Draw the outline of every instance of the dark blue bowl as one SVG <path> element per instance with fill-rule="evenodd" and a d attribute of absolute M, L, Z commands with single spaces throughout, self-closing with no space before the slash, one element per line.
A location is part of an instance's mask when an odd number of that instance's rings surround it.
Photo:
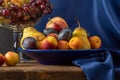
<path fill-rule="evenodd" d="M 96 49 L 84 50 L 35 50 L 31 49 L 23 50 L 21 49 L 22 52 L 28 56 L 38 61 L 39 63 L 49 65 L 71 65 L 73 60 L 80 58 L 94 56 L 104 50 L 100 49 Z"/>

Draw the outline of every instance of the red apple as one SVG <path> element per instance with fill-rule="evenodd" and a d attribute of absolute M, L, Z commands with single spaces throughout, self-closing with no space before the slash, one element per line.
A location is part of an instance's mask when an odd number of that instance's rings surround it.
<path fill-rule="evenodd" d="M 55 22 L 50 21 L 52 22 L 48 24 L 50 25 L 47 26 L 47 28 L 53 28 L 59 32 L 63 29 L 64 29 L 62 26 Z"/>
<path fill-rule="evenodd" d="M 0 66 L 1 66 L 5 63 L 6 59 L 0 52 Z"/>
<path fill-rule="evenodd" d="M 41 42 L 40 46 L 41 44 L 40 48 L 41 46 L 41 49 L 47 50 L 48 49 L 55 49 L 57 47 L 58 43 L 56 38 L 52 36 L 48 36 Z"/>
<path fill-rule="evenodd" d="M 9 66 L 14 66 L 18 63 L 19 59 L 19 55 L 15 52 L 12 51 L 8 51 L 5 55 L 6 59 L 6 64 Z"/>
<path fill-rule="evenodd" d="M 67 22 L 65 21 L 66 20 L 61 17 L 54 17 L 48 21 L 46 25 L 46 28 L 53 28 L 58 31 L 60 32 L 62 29 L 68 28 Z"/>

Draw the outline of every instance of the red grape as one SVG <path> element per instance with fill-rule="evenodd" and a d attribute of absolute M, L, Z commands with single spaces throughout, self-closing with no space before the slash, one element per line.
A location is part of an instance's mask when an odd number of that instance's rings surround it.
<path fill-rule="evenodd" d="M 10 12 L 7 8 L 3 10 L 3 16 L 8 17 L 10 14 Z"/>
<path fill-rule="evenodd" d="M 2 10 L 0 10 L 0 16 L 2 16 Z"/>
<path fill-rule="evenodd" d="M 19 24 L 19 22 L 24 23 L 26 23 L 30 21 L 34 21 L 33 22 L 39 19 L 39 17 L 43 16 L 41 15 L 46 15 L 51 13 L 52 11 L 52 7 L 48 0 L 28 0 L 31 2 L 23 4 L 20 6 L 16 6 L 18 5 L 12 4 L 12 3 L 7 6 L 9 7 L 7 7 L 3 4 L 1 7 L 0 12 L 0 16 L 2 16 L 6 18 L 6 19 L 10 19 L 12 23 L 14 23 L 18 22 Z M 4 1 L 5 0 L 0 0 L 0 6 Z"/>
<path fill-rule="evenodd" d="M 43 4 L 42 3 L 40 7 L 42 10 L 46 9 L 46 6 Z"/>
<path fill-rule="evenodd" d="M 0 6 L 4 1 L 5 0 L 0 0 Z"/>

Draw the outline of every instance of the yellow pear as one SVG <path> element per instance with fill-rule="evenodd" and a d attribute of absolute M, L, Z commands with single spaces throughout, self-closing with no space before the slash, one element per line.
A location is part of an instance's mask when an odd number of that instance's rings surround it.
<path fill-rule="evenodd" d="M 78 26 L 79 27 L 75 28 L 72 34 L 73 37 L 80 37 L 83 43 L 83 48 L 81 49 L 91 49 L 89 39 L 88 41 L 88 36 L 86 30 L 80 26 L 80 24 L 78 20 L 77 19 Z"/>
<path fill-rule="evenodd" d="M 76 27 L 78 28 L 75 28 L 73 32 L 73 36 L 86 37 L 88 36 L 85 29 L 81 27 Z"/>
<path fill-rule="evenodd" d="M 40 32 L 33 27 L 27 27 L 25 28 L 24 28 L 22 37 L 20 43 L 20 45 L 23 49 L 22 44 L 23 40 L 27 37 L 31 37 L 35 38 L 37 42 L 42 41 L 44 38 L 45 40 L 45 35 L 41 32 Z"/>

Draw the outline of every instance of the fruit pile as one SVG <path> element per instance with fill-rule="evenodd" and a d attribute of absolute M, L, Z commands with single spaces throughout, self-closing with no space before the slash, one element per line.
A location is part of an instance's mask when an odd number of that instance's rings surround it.
<path fill-rule="evenodd" d="M 44 15 L 50 14 L 52 11 L 52 7 L 49 1 L 47 0 L 0 0 L 0 23 L 10 23 L 14 24 L 16 23 L 20 23 L 24 24 L 30 22 L 34 22 Z"/>
<path fill-rule="evenodd" d="M 0 53 L 0 66 L 2 66 L 5 62 L 7 66 L 14 66 L 18 63 L 19 59 L 19 57 L 17 53 L 12 51 L 8 51 L 8 52 L 4 54 L 6 55 L 4 55 Z"/>
<path fill-rule="evenodd" d="M 93 36 L 88 36 L 87 32 L 86 31 L 83 27 L 81 27 L 79 22 L 77 19 L 78 26 L 79 27 L 77 27 L 73 30 L 71 30 L 68 26 L 67 22 L 63 18 L 59 17 L 54 17 L 48 21 L 45 28 L 44 28 L 43 32 L 40 32 L 35 29 L 36 28 L 30 27 L 26 27 L 23 31 L 23 35 L 21 39 L 20 45 L 22 48 L 23 49 L 35 49 L 46 50 L 53 49 L 66 50 L 70 49 L 74 50 L 83 49 L 97 49 L 101 47 L 102 41 L 101 43 L 101 38 L 98 36 L 97 35 Z"/>

